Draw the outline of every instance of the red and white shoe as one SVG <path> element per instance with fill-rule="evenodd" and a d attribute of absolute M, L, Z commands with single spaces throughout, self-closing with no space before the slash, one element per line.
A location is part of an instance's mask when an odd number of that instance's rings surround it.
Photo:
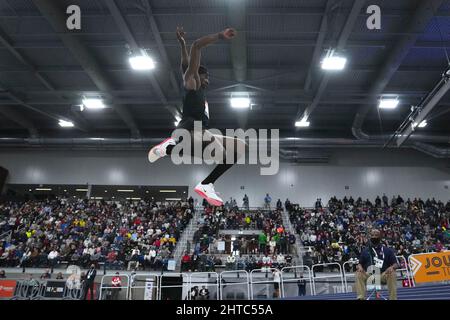
<path fill-rule="evenodd" d="M 216 193 L 214 189 L 214 187 L 212 183 L 208 184 L 205 184 L 199 183 L 193 190 L 203 198 L 207 200 L 208 203 L 214 206 L 221 206 L 223 205 L 223 201 Z"/>
<path fill-rule="evenodd" d="M 169 145 L 176 145 L 176 141 L 172 138 L 168 138 L 162 142 L 151 149 L 148 154 L 148 161 L 152 163 L 163 157 L 167 155 L 166 150 Z"/>

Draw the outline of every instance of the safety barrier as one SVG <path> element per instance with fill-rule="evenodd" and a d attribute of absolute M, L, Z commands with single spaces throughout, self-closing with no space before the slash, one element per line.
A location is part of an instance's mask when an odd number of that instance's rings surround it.
<path fill-rule="evenodd" d="M 317 295 L 316 280 L 321 279 L 339 278 L 340 279 L 341 287 L 341 292 L 345 292 L 344 278 L 341 265 L 338 263 L 325 263 L 321 264 L 315 264 L 311 267 L 313 287 L 312 285 L 313 291 L 313 295 Z M 331 266 L 335 266 L 339 269 L 339 274 L 333 275 L 328 275 L 316 276 L 314 270 L 315 268 L 322 267 L 329 267 Z"/>
<path fill-rule="evenodd" d="M 188 292 L 192 292 L 190 291 L 196 286 L 201 287 L 199 286 L 204 287 L 209 290 L 209 297 L 215 297 L 215 299 L 209 299 L 212 300 L 218 300 L 220 299 L 219 292 L 219 274 L 216 272 L 194 272 L 196 273 L 191 273 L 189 276 L 189 288 Z M 209 280 L 213 277 L 212 282 L 210 281 L 206 282 L 204 281 L 196 282 L 198 281 L 194 278 L 199 278 L 204 279 L 205 277 Z M 211 288 L 215 290 L 212 290 L 212 291 L 208 288 Z"/>
<path fill-rule="evenodd" d="M 129 300 L 153 300 L 157 299 L 158 288 L 160 281 L 160 276 L 155 273 L 136 273 L 131 276 L 130 281 L 130 286 L 127 298 Z"/>
<path fill-rule="evenodd" d="M 125 294 L 125 299 L 129 298 L 128 297 L 128 293 L 130 285 L 130 278 L 127 274 L 121 275 L 109 274 L 111 275 L 105 275 L 102 277 L 99 289 L 99 300 L 112 300 L 119 299 L 120 294 L 123 296 L 122 290 L 124 289 Z M 111 285 L 112 277 L 120 277 L 121 280 L 126 279 L 126 284 L 124 285 L 122 281 L 120 288 Z"/>
<path fill-rule="evenodd" d="M 83 291 L 80 286 L 79 288 L 74 287 L 70 288 L 66 285 L 64 289 L 63 296 L 62 300 L 81 300 Z"/>
<path fill-rule="evenodd" d="M 221 300 L 228 300 L 228 294 L 224 294 L 225 288 L 231 288 L 234 296 L 233 296 L 231 300 L 239 300 L 250 299 L 250 284 L 249 286 L 250 278 L 248 272 L 244 270 L 237 270 L 235 271 L 224 271 L 220 273 L 219 291 L 219 295 Z M 238 281 L 232 282 L 225 280 L 231 278 L 234 280 L 244 280 L 242 281 Z M 236 277 L 226 277 L 229 275 L 236 275 Z M 239 294 L 239 289 L 243 289 L 240 292 L 244 294 Z"/>
<path fill-rule="evenodd" d="M 357 262 L 351 261 L 347 261 L 343 264 L 342 268 L 343 272 L 344 284 L 345 288 L 345 292 L 352 292 L 352 291 L 349 287 L 349 285 L 347 279 L 350 278 L 355 278 L 355 272 L 351 271 L 352 272 L 347 273 L 346 268 L 347 265 L 351 267 L 358 264 Z M 351 282 L 355 282 L 354 280 Z"/>
<path fill-rule="evenodd" d="M 168 273 L 165 275 L 161 275 L 160 278 L 159 286 L 157 288 L 157 300 L 162 300 L 163 294 L 164 289 L 177 288 L 181 288 L 182 290 L 182 297 L 186 297 L 187 298 L 182 300 L 190 300 L 190 291 L 188 290 L 189 286 L 189 276 L 188 274 L 183 272 L 179 273 L 174 273 L 170 272 L 172 273 Z M 177 277 L 177 276 L 182 278 L 182 284 L 180 285 L 163 285 L 163 277 Z M 183 289 L 186 289 L 184 293 Z"/>
<path fill-rule="evenodd" d="M 250 299 L 253 300 L 254 298 L 254 285 L 263 284 L 274 284 L 274 289 L 276 290 L 278 283 L 278 290 L 280 287 L 281 283 L 281 273 L 279 269 L 275 268 L 264 268 L 260 269 L 255 269 L 250 272 Z M 256 274 L 261 274 L 264 278 L 269 280 L 258 281 L 254 281 L 256 280 L 254 279 Z M 276 281 L 273 272 L 278 272 L 280 279 L 280 281 Z M 276 298 L 280 298 L 282 296 L 282 292 L 281 294 Z M 267 293 L 265 294 L 268 294 L 268 289 L 267 287 Z M 269 276 L 270 273 L 270 278 Z"/>
<path fill-rule="evenodd" d="M 311 294 L 313 290 L 312 287 L 312 280 L 311 271 L 309 267 L 305 265 L 298 265 L 300 266 L 285 267 L 281 269 L 281 277 L 282 297 L 284 298 L 294 296 L 299 296 L 300 292 L 296 295 L 287 295 L 288 290 L 287 288 L 287 284 L 298 284 L 299 281 L 303 280 L 309 282 L 309 286 Z M 303 277 L 305 273 L 308 277 Z M 297 276 L 300 274 L 300 278 Z M 307 289 L 305 285 L 305 291 Z"/>
<path fill-rule="evenodd" d="M 43 295 L 42 290 L 46 291 L 44 283 L 36 280 L 31 281 L 29 280 L 18 280 L 15 287 L 14 294 L 11 300 L 33 300 L 41 298 Z"/>
<path fill-rule="evenodd" d="M 286 298 L 297 296 L 301 293 L 295 294 L 292 288 L 294 284 L 299 284 L 299 280 L 303 279 L 309 289 L 308 295 L 318 295 L 317 285 L 322 280 L 328 279 L 339 284 L 334 293 L 344 293 L 351 292 L 348 287 L 348 279 L 354 276 L 354 272 L 346 272 L 346 266 L 355 263 L 347 260 L 342 266 L 338 263 L 331 263 L 315 264 L 310 268 L 304 265 L 285 267 L 280 270 L 276 268 L 265 268 L 252 270 L 250 273 L 244 270 L 225 271 L 221 272 L 169 273 L 164 274 L 148 273 L 133 274 L 129 280 L 129 286 L 122 286 L 122 289 L 128 289 L 125 299 L 134 300 L 162 299 L 164 290 L 170 288 L 181 288 L 183 299 L 191 300 L 191 291 L 196 285 L 200 290 L 203 285 L 210 291 L 209 298 L 222 300 L 255 299 L 258 293 L 256 286 L 267 285 L 264 297 L 269 299 L 276 286 L 271 284 L 279 283 L 279 297 Z M 173 285 L 163 285 L 162 277 L 182 277 L 182 283 Z M 104 289 L 113 288 L 106 285 L 114 275 L 107 275 L 102 278 L 100 289 L 100 300 L 103 296 Z M 317 274 L 319 267 L 337 269 L 337 271 L 321 272 Z M 274 279 L 273 271 L 279 272 L 280 282 Z M 400 268 L 399 271 L 411 272 L 406 268 Z M 120 277 L 128 278 L 127 274 Z"/>
<path fill-rule="evenodd" d="M 404 271 L 406 274 L 406 279 L 409 283 L 413 283 L 412 275 L 409 268 L 409 264 L 407 260 L 406 260 L 404 256 L 396 256 L 399 268 L 395 269 L 397 273 L 401 272 L 400 273 L 401 278 L 404 278 L 403 273 Z"/>

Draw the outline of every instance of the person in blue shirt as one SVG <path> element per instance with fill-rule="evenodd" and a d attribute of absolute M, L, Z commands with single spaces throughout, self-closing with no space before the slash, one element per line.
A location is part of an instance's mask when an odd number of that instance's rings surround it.
<path fill-rule="evenodd" d="M 381 278 L 381 284 L 387 284 L 389 293 L 389 300 L 397 300 L 396 268 L 398 267 L 395 253 L 392 249 L 385 246 L 381 243 L 381 232 L 374 228 L 370 233 L 370 241 L 367 246 L 362 252 L 357 267 L 357 271 L 355 277 L 356 281 L 355 286 L 356 284 L 357 299 L 361 300 L 365 300 L 366 296 L 366 284 L 370 274 L 366 272 L 370 266 L 375 266 L 376 269 L 377 262 L 381 266 L 380 270 Z"/>

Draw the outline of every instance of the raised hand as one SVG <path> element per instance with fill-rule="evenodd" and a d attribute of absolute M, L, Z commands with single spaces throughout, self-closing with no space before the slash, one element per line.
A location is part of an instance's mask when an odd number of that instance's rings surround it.
<path fill-rule="evenodd" d="M 186 44 L 185 39 L 185 33 L 183 29 L 183 27 L 177 27 L 176 33 L 177 37 L 177 38 L 180 43 L 181 44 L 185 45 Z"/>
<path fill-rule="evenodd" d="M 231 28 L 229 28 L 225 29 L 225 30 L 221 32 L 221 34 L 225 40 L 226 39 L 229 40 L 235 37 L 237 33 L 235 29 Z"/>

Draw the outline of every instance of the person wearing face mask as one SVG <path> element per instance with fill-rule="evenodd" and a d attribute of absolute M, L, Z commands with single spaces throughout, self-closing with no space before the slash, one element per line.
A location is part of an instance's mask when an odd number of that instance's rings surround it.
<path fill-rule="evenodd" d="M 355 277 L 356 281 L 355 286 L 356 284 L 357 299 L 361 300 L 365 300 L 366 296 L 366 284 L 370 274 L 366 272 L 370 266 L 380 269 L 381 280 L 381 284 L 387 284 L 389 293 L 389 300 L 396 300 L 397 298 L 396 276 L 397 260 L 394 251 L 381 243 L 381 232 L 374 228 L 370 233 L 370 241 L 367 246 L 362 252 L 357 267 L 357 271 Z"/>

